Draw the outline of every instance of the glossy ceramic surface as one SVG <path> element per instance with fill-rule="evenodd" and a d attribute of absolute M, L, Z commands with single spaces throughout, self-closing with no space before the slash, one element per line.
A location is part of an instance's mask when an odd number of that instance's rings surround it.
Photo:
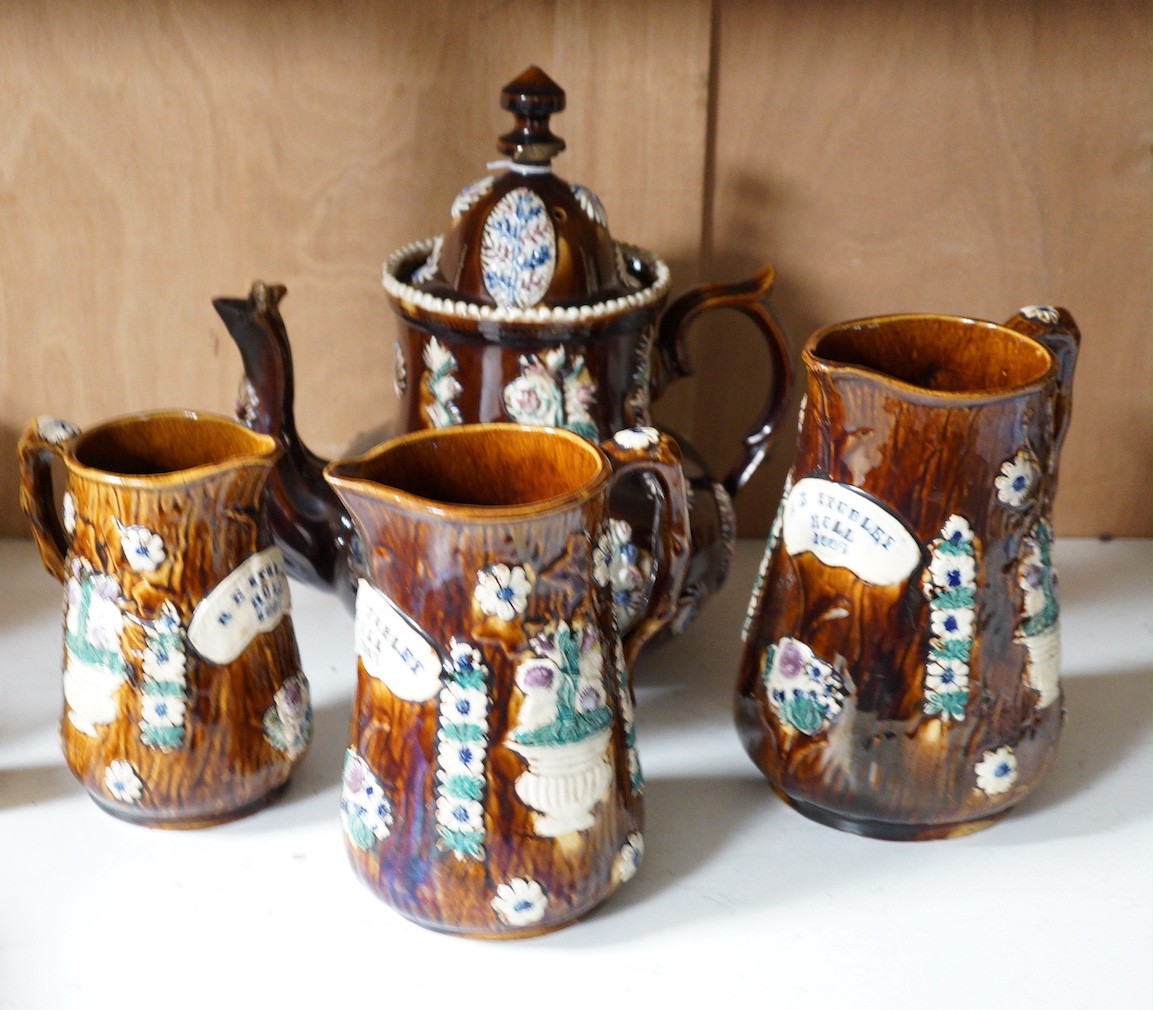
<path fill-rule="evenodd" d="M 510 158 L 502 171 L 467 185 L 453 203 L 451 224 L 442 235 L 398 250 L 384 265 L 383 283 L 400 325 L 395 352 L 397 386 L 407 430 L 494 421 L 555 425 L 598 441 L 627 426 L 653 424 L 651 405 L 672 381 L 692 375 L 685 340 L 693 322 L 705 312 L 732 308 L 752 322 L 770 350 L 771 374 L 764 401 L 746 437 L 733 449 L 738 461 L 722 479 L 712 477 L 682 438 L 692 490 L 693 560 L 683 597 L 665 632 L 679 633 L 726 579 L 736 530 L 732 498 L 753 474 L 770 447 L 792 381 L 787 345 L 766 302 L 774 279 L 771 267 L 740 283 L 700 285 L 669 304 L 669 268 L 654 254 L 613 239 L 605 206 L 588 187 L 568 183 L 553 173 L 551 161 L 565 146 L 550 130 L 549 117 L 564 107 L 564 91 L 535 67 L 505 87 L 501 104 L 517 116 L 517 129 L 499 139 L 497 147 Z M 629 529 L 629 550 L 642 557 L 651 550 L 652 510 L 642 488 L 613 501 L 613 513 Z"/>
<path fill-rule="evenodd" d="M 585 186 L 565 181 L 551 171 L 551 162 L 567 145 L 551 131 L 550 117 L 565 109 L 566 93 L 538 67 L 530 67 L 501 90 L 501 107 L 515 116 L 514 128 L 499 138 L 496 145 L 504 160 L 488 165 L 490 173 L 465 186 L 452 203 L 450 227 L 429 247 L 411 283 L 429 297 L 488 309 L 513 318 L 522 312 L 534 318 L 553 308 L 590 306 L 629 297 L 642 286 L 625 264 L 609 232 L 607 214 L 598 196 Z"/>
<path fill-rule="evenodd" d="M 493 940 L 527 936 L 557 928 L 588 912 L 634 874 L 642 852 L 642 776 L 637 752 L 628 662 L 643 642 L 645 621 L 623 642 L 613 615 L 611 531 L 606 505 L 611 484 L 636 467 L 652 474 L 666 498 L 664 544 L 643 608 L 657 627 L 679 593 L 687 552 L 685 492 L 674 444 L 653 431 L 631 430 L 601 449 L 566 431 L 507 425 L 465 426 L 402 436 L 359 458 L 331 463 L 324 472 L 351 513 L 365 548 L 366 576 L 358 586 L 356 611 L 357 691 L 341 801 L 346 843 L 354 868 L 365 884 L 403 915 L 429 928 Z"/>
<path fill-rule="evenodd" d="M 715 478 L 680 438 L 691 489 L 692 558 L 683 594 L 661 634 L 681 632 L 727 577 L 736 530 L 732 499 L 768 453 L 792 380 L 787 344 L 766 302 L 774 279 L 771 267 L 738 284 L 701 284 L 666 306 L 671 278 L 666 264 L 651 253 L 612 239 L 604 206 L 590 189 L 555 176 L 550 163 L 565 145 L 550 129 L 549 117 L 564 108 L 564 92 L 537 68 L 530 68 L 503 89 L 502 106 L 516 116 L 516 126 L 496 144 L 507 160 L 490 167 L 493 173 L 465 186 L 452 204 L 450 224 L 441 235 L 401 248 L 384 264 L 383 286 L 398 320 L 393 363 L 402 429 L 446 428 L 468 423 L 507 422 L 562 427 L 597 443 L 631 426 L 652 426 L 651 404 L 671 382 L 693 374 L 685 339 L 702 313 L 729 308 L 752 322 L 770 350 L 771 372 L 763 405 L 751 407 L 752 425 L 733 453 L 736 461 L 728 474 Z M 349 591 L 359 577 L 350 524 L 319 478 L 322 462 L 303 446 L 295 427 L 291 352 L 278 306 L 285 288 L 256 282 L 247 300 L 226 298 L 214 302 L 241 352 L 248 384 L 240 414 L 253 428 L 278 436 L 287 450 L 272 486 L 274 530 L 294 572 Z M 654 552 L 655 501 L 645 485 L 621 485 L 610 504 L 620 556 L 642 571 Z M 624 584 L 618 586 L 618 613 L 627 629 L 638 616 Z"/>
<path fill-rule="evenodd" d="M 736 719 L 744 745 L 777 792 L 806 815 L 846 830 L 897 840 L 941 837 L 983 828 L 1034 789 L 1053 759 L 1062 721 L 1057 593 L 1051 519 L 1059 452 L 1067 426 L 1079 331 L 1065 310 L 1031 307 L 1002 326 L 960 318 L 920 315 L 860 320 L 819 331 L 806 344 L 807 394 L 801 415 L 797 455 L 751 601 L 736 700 Z"/>
<path fill-rule="evenodd" d="M 309 743 L 312 711 L 290 619 L 290 597 L 282 557 L 264 522 L 261 497 L 280 450 L 274 441 L 225 418 L 185 412 L 162 412 L 112 420 L 82 433 L 70 424 L 45 418 L 31 424 L 20 442 L 22 500 L 47 570 L 65 585 L 62 743 L 69 767 L 101 807 L 119 818 L 154 827 L 200 827 L 232 819 L 266 804 L 282 790 Z M 53 459 L 62 460 L 68 475 L 61 514 L 56 511 L 51 470 Z"/>

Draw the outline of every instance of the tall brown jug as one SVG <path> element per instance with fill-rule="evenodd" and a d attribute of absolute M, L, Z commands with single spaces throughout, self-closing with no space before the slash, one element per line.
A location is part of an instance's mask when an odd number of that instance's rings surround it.
<path fill-rule="evenodd" d="M 750 605 L 736 699 L 736 721 L 745 747 L 778 793 L 805 815 L 844 830 L 895 840 L 946 837 L 986 826 L 1034 789 L 1053 758 L 1062 720 L 1057 596 L 1051 518 L 1059 450 L 1068 425 L 1072 376 L 1079 343 L 1078 328 L 1064 309 L 1028 308 L 1002 326 L 967 319 L 925 315 L 874 318 L 832 326 L 811 336 L 802 353 L 808 379 L 796 457 Z"/>

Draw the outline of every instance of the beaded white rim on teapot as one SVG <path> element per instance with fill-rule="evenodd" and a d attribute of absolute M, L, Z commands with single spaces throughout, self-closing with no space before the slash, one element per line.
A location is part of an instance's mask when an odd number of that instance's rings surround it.
<path fill-rule="evenodd" d="M 620 243 L 619 247 L 626 259 L 637 259 L 651 267 L 656 276 L 648 286 L 624 296 L 583 305 L 550 307 L 538 305 L 526 308 L 493 306 L 436 296 L 420 290 L 400 280 L 398 276 L 401 267 L 419 257 L 423 259 L 430 255 L 438 239 L 430 238 L 406 245 L 392 254 L 383 266 L 382 284 L 387 293 L 398 300 L 426 311 L 468 320 L 489 320 L 497 322 L 537 324 L 594 321 L 646 307 L 660 301 L 667 295 L 670 285 L 670 272 L 666 264 L 653 254 L 639 247 Z"/>

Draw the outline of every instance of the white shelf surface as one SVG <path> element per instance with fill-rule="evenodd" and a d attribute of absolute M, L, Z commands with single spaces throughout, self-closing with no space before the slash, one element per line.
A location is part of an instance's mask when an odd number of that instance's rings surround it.
<path fill-rule="evenodd" d="M 0 1009 L 118 1007 L 394 1007 L 417 1000 L 431 1007 L 717 1006 L 1094 1008 L 1147 1010 L 1153 1002 L 1153 584 L 1150 541 L 1059 540 L 1067 721 L 1055 766 L 1036 793 L 992 829 L 964 838 L 920 844 L 866 840 L 809 822 L 774 797 L 739 745 L 730 714 L 743 614 L 763 544 L 741 541 L 729 583 L 682 638 L 643 657 L 637 671 L 638 735 L 646 777 L 646 856 L 639 875 L 586 920 L 540 939 L 496 944 L 445 937 L 410 924 L 365 890 L 347 865 L 338 814 L 339 779 L 355 678 L 351 618 L 335 598 L 294 583 L 294 619 L 316 712 L 313 745 L 284 797 L 272 807 L 232 824 L 194 832 L 156 831 L 127 825 L 99 811 L 68 772 L 59 749 L 61 589 L 41 568 L 30 541 L 0 540 Z"/>

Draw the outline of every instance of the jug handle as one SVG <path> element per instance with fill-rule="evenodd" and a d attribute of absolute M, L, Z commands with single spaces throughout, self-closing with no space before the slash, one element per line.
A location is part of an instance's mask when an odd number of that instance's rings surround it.
<path fill-rule="evenodd" d="M 20 505 L 29 520 L 42 562 L 47 571 L 63 584 L 67 578 L 66 557 L 70 549 L 70 539 L 56 506 L 52 466 L 53 457 L 63 459 L 67 447 L 81 431 L 73 425 L 53 418 L 41 417 L 29 423 L 18 443 L 18 454 L 20 469 Z"/>
<path fill-rule="evenodd" d="M 1053 408 L 1053 435 L 1052 458 L 1057 459 L 1067 432 L 1071 414 L 1073 377 L 1081 340 L 1080 329 L 1066 308 L 1054 306 L 1029 306 L 1022 309 L 1003 325 L 1007 328 L 1031 337 L 1044 345 L 1054 354 L 1058 364 L 1057 391 Z"/>
<path fill-rule="evenodd" d="M 703 313 L 723 308 L 736 310 L 751 320 L 764 339 L 771 358 L 772 382 L 760 414 L 742 439 L 741 456 L 723 480 L 724 489 L 733 497 L 746 484 L 766 456 L 774 441 L 778 423 L 788 401 L 793 381 L 791 360 L 786 340 L 779 324 L 762 301 L 770 292 L 776 276 L 773 267 L 768 265 L 750 279 L 734 283 L 706 283 L 686 291 L 668 307 L 661 320 L 655 350 L 652 398 L 656 400 L 673 381 L 694 375 L 694 371 L 689 358 L 686 337 L 689 326 Z"/>
<path fill-rule="evenodd" d="M 649 426 L 622 430 L 601 444 L 613 467 L 612 487 L 629 475 L 650 474 L 659 486 L 655 543 L 659 541 L 660 553 L 656 561 L 656 571 L 644 613 L 632 628 L 622 636 L 626 667 L 630 669 L 646 643 L 664 628 L 672 616 L 682 591 L 691 553 L 687 485 L 681 463 L 681 452 L 675 440 Z"/>

